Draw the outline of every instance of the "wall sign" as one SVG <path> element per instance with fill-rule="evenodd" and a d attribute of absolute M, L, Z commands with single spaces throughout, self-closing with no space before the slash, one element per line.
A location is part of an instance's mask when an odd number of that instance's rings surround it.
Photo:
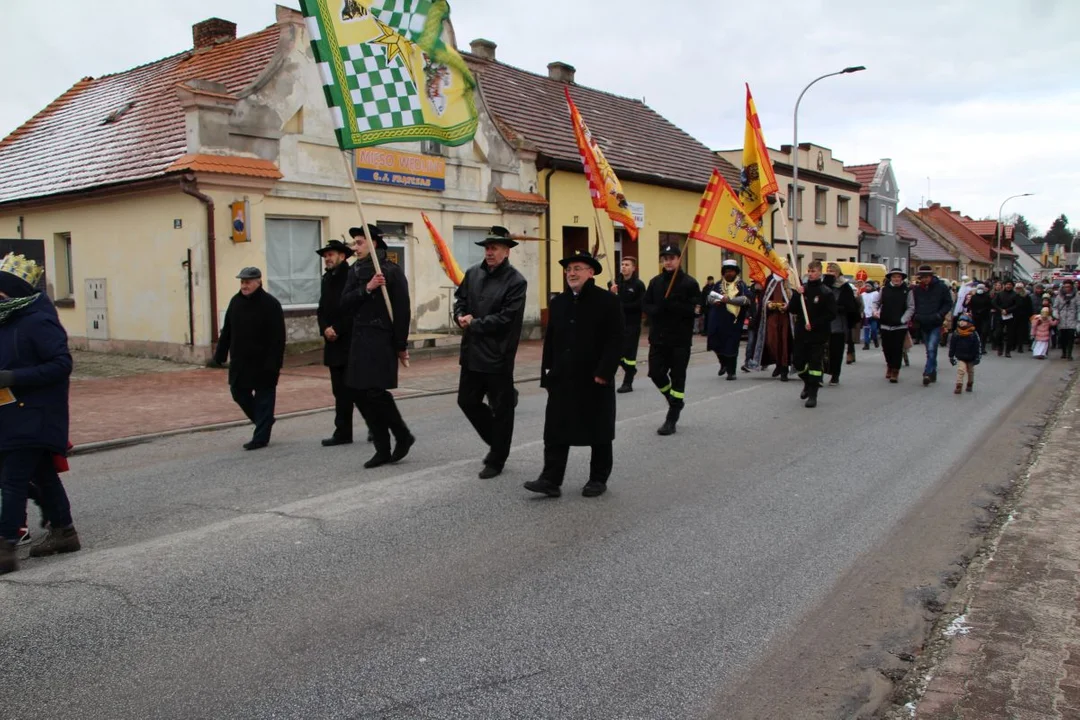
<path fill-rule="evenodd" d="M 630 201 L 628 204 L 632 215 L 639 230 L 642 230 L 645 226 L 645 207 L 644 203 Z M 615 221 L 614 224 L 615 227 L 623 227 L 622 223 Z"/>
<path fill-rule="evenodd" d="M 445 191 L 446 160 L 439 157 L 374 148 L 362 148 L 354 151 L 356 180 L 360 182 L 389 185 L 432 191 Z"/>

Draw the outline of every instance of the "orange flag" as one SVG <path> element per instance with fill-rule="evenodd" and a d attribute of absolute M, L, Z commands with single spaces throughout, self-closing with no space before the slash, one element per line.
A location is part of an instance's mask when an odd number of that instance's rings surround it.
<path fill-rule="evenodd" d="M 746 258 L 750 277 L 764 286 L 769 274 L 775 273 L 784 277 L 787 273 L 787 265 L 762 235 L 760 225 L 751 220 L 734 192 L 718 171 L 714 170 L 699 207 L 689 237 L 729 250 Z"/>
<path fill-rule="evenodd" d="M 447 276 L 455 286 L 459 286 L 464 278 L 464 274 L 460 267 L 454 258 L 448 246 L 426 214 L 422 212 L 422 218 L 431 235 L 436 251 L 439 262 Z"/>
<path fill-rule="evenodd" d="M 748 216 L 756 223 L 760 221 L 769 208 L 767 196 L 778 192 L 778 185 L 762 132 L 759 117 L 748 84 L 746 84 L 746 122 L 739 196 Z"/>
<path fill-rule="evenodd" d="M 597 144 L 571 98 L 568 88 L 564 88 L 578 148 L 582 158 L 585 174 L 589 184 L 592 201 L 595 208 L 604 210 L 612 220 L 622 224 L 632 240 L 637 240 L 638 229 L 619 180 Z"/>

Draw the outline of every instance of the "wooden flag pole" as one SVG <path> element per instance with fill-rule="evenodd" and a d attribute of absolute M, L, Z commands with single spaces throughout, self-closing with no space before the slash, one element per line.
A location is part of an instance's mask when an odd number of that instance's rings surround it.
<path fill-rule="evenodd" d="M 689 235 L 684 243 L 682 243 L 680 250 L 679 261 L 670 281 L 669 285 L 665 293 L 665 298 L 669 297 L 670 293 L 673 289 L 674 283 L 678 274 L 681 269 L 683 259 L 690 240 Z"/>
<path fill-rule="evenodd" d="M 770 205 L 779 205 L 779 213 L 781 217 L 784 236 L 786 242 L 788 246 L 789 264 L 789 278 L 794 273 L 796 288 L 799 292 L 805 320 L 809 324 L 809 316 L 806 302 L 804 289 L 801 282 L 801 278 L 794 254 L 793 246 L 788 231 L 786 220 L 786 216 L 783 210 L 783 205 L 779 203 L 780 196 L 776 194 L 772 196 L 776 199 Z"/>
<path fill-rule="evenodd" d="M 612 261 L 606 245 L 606 239 L 603 233 L 598 209 L 594 205 L 594 214 L 596 222 L 596 227 L 600 244 L 604 254 L 611 282 L 616 282 L 616 278 L 612 270 Z"/>

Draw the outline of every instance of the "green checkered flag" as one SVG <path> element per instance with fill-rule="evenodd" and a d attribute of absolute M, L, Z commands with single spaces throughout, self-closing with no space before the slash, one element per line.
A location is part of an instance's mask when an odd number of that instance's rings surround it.
<path fill-rule="evenodd" d="M 472 140 L 478 125 L 474 97 L 475 81 L 459 54 L 443 40 L 444 25 L 450 12 L 446 0 L 300 0 L 313 49 L 334 121 L 340 148 L 347 149 L 388 143 L 430 140 L 456 146 Z"/>

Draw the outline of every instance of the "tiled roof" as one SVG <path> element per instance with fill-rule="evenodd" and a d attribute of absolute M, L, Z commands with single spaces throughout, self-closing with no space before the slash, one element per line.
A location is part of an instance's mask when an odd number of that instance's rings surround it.
<path fill-rule="evenodd" d="M 500 195 L 507 200 L 512 202 L 537 204 L 547 206 L 548 202 L 541 194 L 524 192 L 499 187 L 501 188 L 496 188 L 496 193 Z"/>
<path fill-rule="evenodd" d="M 977 234 L 984 237 L 992 238 L 996 237 L 997 229 L 997 222 L 993 220 L 984 220 L 978 221 L 967 219 L 961 221 L 970 229 Z M 1006 240 L 1011 240 L 1013 236 L 1014 225 L 1004 224 L 1004 236 Z"/>
<path fill-rule="evenodd" d="M 897 229 L 900 234 L 916 241 L 910 250 L 912 258 L 924 261 L 949 262 L 955 262 L 959 259 L 951 253 L 902 214 L 896 216 L 896 223 Z"/>
<path fill-rule="evenodd" d="M 860 217 L 859 226 L 859 231 L 867 234 L 876 235 L 880 235 L 882 234 L 877 228 L 867 221 L 861 218 Z"/>
<path fill-rule="evenodd" d="M 262 31 L 195 52 L 188 51 L 116 74 L 82 80 L 0 142 L 0 203 L 71 192 L 100 186 L 161 176 L 187 151 L 185 121 L 176 90 L 178 84 L 195 78 L 223 84 L 232 95 L 253 84 L 275 53 L 281 29 L 277 24 Z"/>
<path fill-rule="evenodd" d="M 620 179 L 698 187 L 703 191 L 714 168 L 718 168 L 730 184 L 738 188 L 739 172 L 731 163 L 714 155 L 710 149 L 641 102 L 571 83 L 570 93 L 594 137 Z M 581 161 L 575 141 L 564 93 L 566 83 L 467 53 L 462 53 L 478 80 L 480 90 L 489 110 L 512 138 L 523 138 L 536 146 L 542 156 L 579 166 Z"/>
<path fill-rule="evenodd" d="M 540 194 L 528 192 L 524 192 L 503 188 L 495 188 L 495 203 L 505 212 L 522 212 L 536 214 L 544 213 L 549 205 L 548 201 Z"/>
<path fill-rule="evenodd" d="M 256 158 L 202 154 L 186 154 L 178 159 L 167 168 L 165 172 L 175 172 L 188 170 L 196 172 L 217 173 L 273 179 L 281 179 L 283 175 L 275 164 L 268 160 Z"/>
<path fill-rule="evenodd" d="M 948 240 L 960 251 L 975 261 L 984 262 L 991 262 L 991 256 L 989 246 L 979 238 L 964 238 L 961 232 L 952 229 L 940 219 L 936 217 L 927 209 L 922 209 L 918 211 L 919 218 Z"/>
<path fill-rule="evenodd" d="M 862 186 L 861 195 L 869 195 L 870 187 L 876 175 L 880 163 L 874 163 L 872 164 L 845 166 L 844 170 L 855 175 L 858 183 Z"/>

